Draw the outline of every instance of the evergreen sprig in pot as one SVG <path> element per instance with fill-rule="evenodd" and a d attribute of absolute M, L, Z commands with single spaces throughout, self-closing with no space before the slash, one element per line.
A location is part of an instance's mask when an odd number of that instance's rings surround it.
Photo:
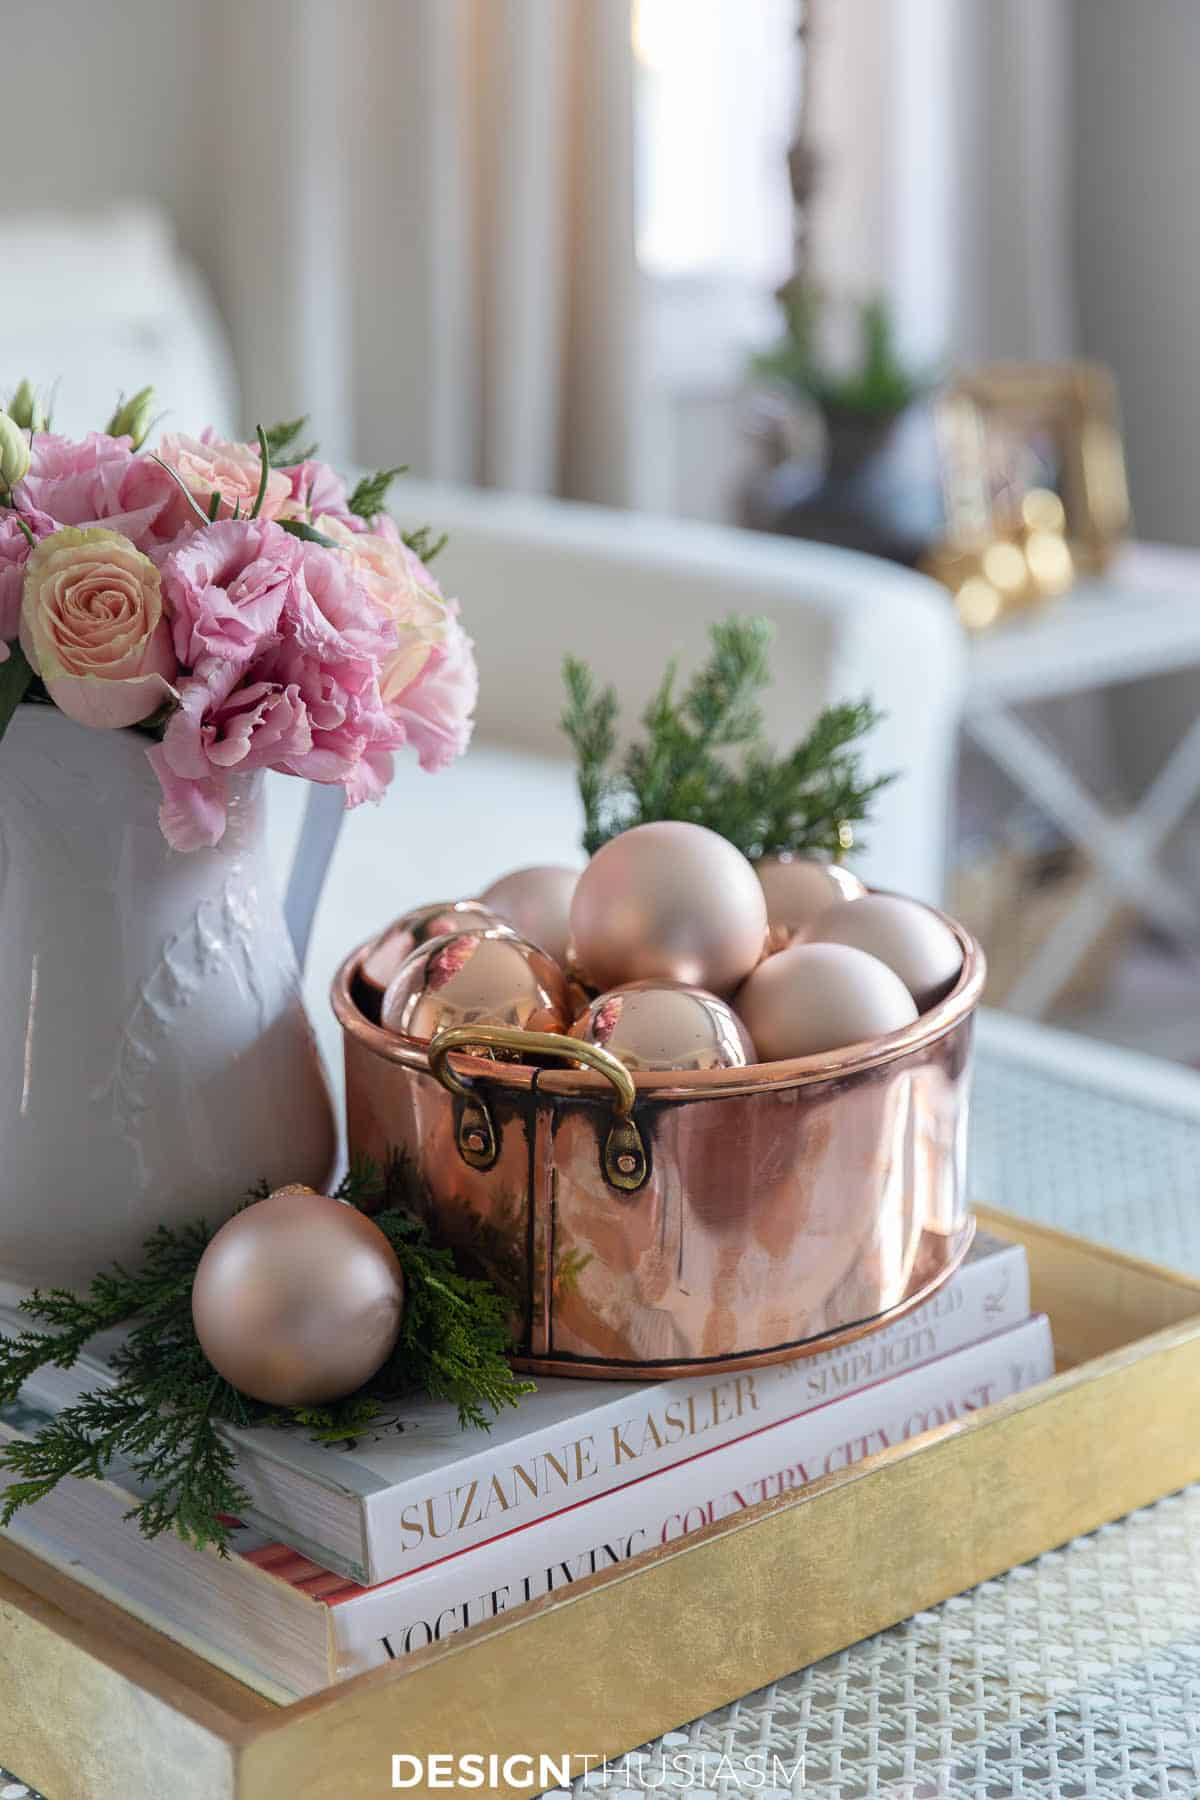
<path fill-rule="evenodd" d="M 227 1194 L 229 1210 L 255 1181 L 327 1184 L 337 1140 L 329 1089 L 300 996 L 297 962 L 265 852 L 262 787 L 267 769 L 342 788 L 351 805 L 384 790 L 394 750 L 411 741 L 431 768 L 465 747 L 476 683 L 469 641 L 423 560 L 427 536 L 406 541 L 382 512 L 386 475 L 349 490 L 300 440 L 302 419 L 260 433 L 256 446 L 169 434 L 143 450 L 154 402 L 148 391 L 121 405 L 105 429 L 73 441 L 55 434 L 25 382 L 0 417 L 0 1049 L 0 1291 L 79 1285 L 111 1259 L 135 1262 L 150 1230 L 212 1215 L 212 1194 Z"/>

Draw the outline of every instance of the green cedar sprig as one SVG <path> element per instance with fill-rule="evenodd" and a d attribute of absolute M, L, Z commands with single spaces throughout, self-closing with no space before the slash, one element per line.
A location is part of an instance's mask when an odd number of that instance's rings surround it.
<path fill-rule="evenodd" d="M 302 415 L 294 419 L 280 422 L 264 430 L 271 465 L 276 468 L 291 467 L 308 460 L 316 454 L 317 444 L 301 445 L 301 436 L 308 424 L 308 415 Z"/>
<path fill-rule="evenodd" d="M 192 1325 L 191 1293 L 195 1272 L 212 1232 L 203 1221 L 177 1230 L 161 1227 L 146 1241 L 142 1266 L 133 1273 L 119 1266 L 95 1276 L 85 1297 L 59 1289 L 33 1294 L 22 1307 L 38 1324 L 0 1342 L 0 1405 L 15 1402 L 22 1384 L 44 1366 L 70 1367 L 94 1333 L 134 1321 L 122 1346 L 109 1358 L 116 1384 L 81 1396 L 29 1437 L 15 1440 L 0 1450 L 0 1464 L 18 1477 L 4 1495 L 0 1516 L 3 1524 L 69 1476 L 99 1478 L 113 1465 L 126 1467 L 144 1497 L 129 1515 L 148 1538 L 170 1530 L 194 1546 L 228 1551 L 228 1520 L 250 1504 L 235 1477 L 235 1455 L 219 1430 L 220 1424 L 293 1426 L 326 1443 L 350 1443 L 382 1415 L 386 1399 L 416 1388 L 455 1403 L 462 1425 L 487 1427 L 489 1413 L 514 1404 L 531 1386 L 514 1377 L 505 1358 L 509 1340 L 507 1307 L 489 1283 L 460 1274 L 451 1253 L 433 1246 L 424 1223 L 406 1207 L 425 1198 L 411 1165 L 398 1158 L 381 1177 L 370 1165 L 356 1165 L 338 1192 L 354 1204 L 384 1202 L 375 1220 L 397 1252 L 408 1286 L 401 1340 L 386 1366 L 360 1392 L 327 1405 L 281 1409 L 252 1400 L 217 1376 L 201 1350 Z"/>
<path fill-rule="evenodd" d="M 369 522 L 383 510 L 392 481 L 406 471 L 406 464 L 379 470 L 360 479 L 349 497 L 348 505 L 351 512 Z"/>
<path fill-rule="evenodd" d="M 670 664 L 642 719 L 645 734 L 618 756 L 618 701 L 613 687 L 600 689 L 587 665 L 569 656 L 563 666 L 567 700 L 561 723 L 576 755 L 578 786 L 584 814 L 584 847 L 590 855 L 613 836 L 638 824 L 667 819 L 689 821 L 719 832 L 753 860 L 777 852 L 843 854 L 855 840 L 854 827 L 867 817 L 873 798 L 894 776 L 865 777 L 858 743 L 881 717 L 868 700 L 831 706 L 822 711 L 808 734 L 789 752 L 778 756 L 763 738 L 760 696 L 770 682 L 771 625 L 764 619 L 731 618 L 712 627 L 710 657 L 680 693 L 676 665 Z"/>

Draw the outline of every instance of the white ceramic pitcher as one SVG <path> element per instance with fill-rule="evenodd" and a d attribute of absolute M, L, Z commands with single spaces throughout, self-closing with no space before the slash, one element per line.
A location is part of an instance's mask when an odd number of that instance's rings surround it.
<path fill-rule="evenodd" d="M 21 705 L 0 747 L 0 1299 L 35 1285 L 78 1286 L 113 1258 L 135 1263 L 143 1240 L 157 1224 L 225 1217 L 257 1181 L 302 1181 L 321 1189 L 335 1161 L 336 1129 L 328 1085 L 301 1001 L 297 958 L 266 860 L 261 776 L 234 781 L 227 833 L 218 848 L 184 855 L 168 849 L 157 824 L 158 786 L 137 732 L 88 730 L 48 706 Z M 323 874 L 310 856 L 291 915 L 303 943 Z"/>

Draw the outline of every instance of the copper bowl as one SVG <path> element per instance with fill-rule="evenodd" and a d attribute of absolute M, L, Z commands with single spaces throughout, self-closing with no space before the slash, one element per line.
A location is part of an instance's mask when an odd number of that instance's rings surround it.
<path fill-rule="evenodd" d="M 343 1029 L 350 1154 L 420 1171 L 421 1203 L 435 1236 L 488 1275 L 512 1303 L 516 1367 L 537 1373 L 649 1378 L 733 1369 L 810 1353 L 879 1325 L 926 1298 L 958 1265 L 972 1237 L 964 1174 L 973 1017 L 986 973 L 981 948 L 960 925 L 946 919 L 964 951 L 961 973 L 947 996 L 901 1031 L 832 1054 L 716 1071 L 632 1074 L 609 1053 L 575 1039 L 470 1026 L 469 1042 L 492 1041 L 535 1059 L 516 1063 L 460 1053 L 461 1028 L 422 1044 L 382 1030 L 359 972 L 370 943 L 351 953 L 334 978 L 331 1003 Z"/>

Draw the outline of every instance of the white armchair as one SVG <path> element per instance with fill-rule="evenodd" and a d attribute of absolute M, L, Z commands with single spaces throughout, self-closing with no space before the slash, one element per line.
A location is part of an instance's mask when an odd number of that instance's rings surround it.
<path fill-rule="evenodd" d="M 626 720 L 633 724 L 670 656 L 678 654 L 684 672 L 706 653 L 708 624 L 732 613 L 766 615 L 775 625 L 773 686 L 766 707 L 769 735 L 781 745 L 797 738 L 823 702 L 869 694 L 886 716 L 865 750 L 871 768 L 902 772 L 882 796 L 858 866 L 870 881 L 936 900 L 941 890 L 951 762 L 963 680 L 962 645 L 951 610 L 932 582 L 896 567 L 850 552 L 725 528 L 509 495 L 404 482 L 393 493 L 398 516 L 451 534 L 436 570 L 447 590 L 462 597 L 465 623 L 476 641 L 482 681 L 475 745 L 459 766 L 430 779 L 403 755 L 386 801 L 347 816 L 315 925 L 306 991 L 333 1067 L 341 1059 L 325 995 L 332 969 L 350 946 L 412 903 L 478 890 L 507 868 L 534 861 L 579 861 L 579 811 L 567 746 L 558 729 L 563 655 L 575 651 L 622 692 Z M 317 790 L 308 828 L 310 873 L 338 824 L 337 795 Z M 276 781 L 274 830 L 295 833 L 307 790 L 301 782 Z M 303 865 L 291 912 L 302 924 L 308 901 Z"/>

